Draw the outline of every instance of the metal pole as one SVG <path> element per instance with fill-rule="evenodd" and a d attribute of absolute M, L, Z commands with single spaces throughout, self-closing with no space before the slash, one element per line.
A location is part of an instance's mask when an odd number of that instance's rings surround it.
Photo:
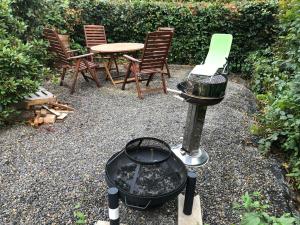
<path fill-rule="evenodd" d="M 108 197 L 109 209 L 109 213 L 110 225 L 118 225 L 120 224 L 119 213 L 119 204 L 118 189 L 115 187 L 113 187 L 108 189 Z"/>
<path fill-rule="evenodd" d="M 205 118 L 206 112 L 207 107 L 195 104 L 189 103 L 189 105 L 186 122 L 185 127 L 184 136 L 182 145 L 173 146 L 172 150 L 181 161 L 185 164 L 189 166 L 194 166 L 196 167 L 204 165 L 208 161 L 209 157 L 207 153 L 204 149 L 200 148 L 200 144 L 203 127 L 205 122 Z"/>
<path fill-rule="evenodd" d="M 196 184 L 196 175 L 195 173 L 190 171 L 189 173 L 188 171 L 188 175 L 186 188 L 184 204 L 183 213 L 186 215 L 191 215 L 192 213 L 194 197 L 195 190 Z"/>
<path fill-rule="evenodd" d="M 182 148 L 191 155 L 197 155 L 199 152 L 200 142 L 203 128 L 205 121 L 205 116 L 207 107 L 194 104 L 189 104 L 185 128 L 183 141 Z"/>

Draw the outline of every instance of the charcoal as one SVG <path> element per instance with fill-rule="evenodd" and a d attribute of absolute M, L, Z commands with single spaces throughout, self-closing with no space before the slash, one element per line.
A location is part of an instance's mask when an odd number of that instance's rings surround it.
<path fill-rule="evenodd" d="M 118 174 L 115 179 L 117 186 L 127 191 L 132 189 L 132 194 L 135 194 L 143 196 L 155 196 L 171 192 L 177 188 L 178 183 L 180 183 L 181 177 L 179 173 L 175 170 L 170 172 L 170 168 L 166 165 L 164 163 L 156 165 L 157 164 L 151 165 L 142 165 L 138 173 L 138 177 L 135 184 L 132 184 L 134 175 L 136 171 L 135 172 L 136 165 L 130 164 L 126 164 L 122 166 L 118 169 Z M 130 187 L 133 185 L 133 188 Z"/>
<path fill-rule="evenodd" d="M 210 84 L 218 84 L 225 83 L 226 81 L 225 77 L 221 75 L 214 75 L 216 76 L 209 77 L 197 76 L 189 77 L 188 81 L 189 83 L 189 85 L 193 85 L 193 83 L 197 83 Z"/>

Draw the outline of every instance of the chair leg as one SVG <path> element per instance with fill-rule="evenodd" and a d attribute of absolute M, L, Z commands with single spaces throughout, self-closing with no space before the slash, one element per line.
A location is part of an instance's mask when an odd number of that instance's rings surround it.
<path fill-rule="evenodd" d="M 89 81 L 87 77 L 83 71 L 81 71 L 81 73 L 86 82 L 90 82 Z"/>
<path fill-rule="evenodd" d="M 132 64 L 130 61 L 128 68 L 126 72 L 122 86 L 122 90 L 125 90 L 125 86 L 128 78 L 131 72 L 131 68 Z"/>
<path fill-rule="evenodd" d="M 95 72 L 95 69 L 91 69 L 88 64 L 86 60 L 84 60 L 85 66 L 86 64 L 87 69 L 91 75 L 97 86 L 98 87 L 100 87 L 100 83 Z"/>
<path fill-rule="evenodd" d="M 66 72 L 67 68 L 63 68 L 63 70 L 61 76 L 60 86 L 63 86 L 63 83 Z"/>
<path fill-rule="evenodd" d="M 93 75 L 92 75 L 96 83 L 96 86 L 99 88 L 101 86 L 99 80 L 97 76 L 96 69 L 92 69 L 91 71 Z"/>
<path fill-rule="evenodd" d="M 167 94 L 167 90 L 166 85 L 165 78 L 163 73 L 161 73 L 162 84 L 162 88 L 165 94 Z"/>
<path fill-rule="evenodd" d="M 171 78 L 169 67 L 166 61 L 165 64 L 167 72 L 168 78 Z"/>
<path fill-rule="evenodd" d="M 80 60 L 77 60 L 75 70 L 73 83 L 71 87 L 71 93 L 72 95 L 75 91 L 75 88 L 76 84 L 79 71 L 80 64 Z"/>
<path fill-rule="evenodd" d="M 116 68 L 117 74 L 119 76 L 120 76 L 119 72 L 119 68 L 118 67 L 116 58 L 113 56 L 113 60 Z"/>
<path fill-rule="evenodd" d="M 135 72 L 134 74 L 135 78 L 137 93 L 138 93 L 138 97 L 141 99 L 143 99 L 142 91 L 141 90 L 139 81 L 138 77 L 138 73 Z"/>
<path fill-rule="evenodd" d="M 149 84 L 153 77 L 154 73 L 150 74 L 150 75 L 147 81 L 146 86 L 149 86 Z"/>

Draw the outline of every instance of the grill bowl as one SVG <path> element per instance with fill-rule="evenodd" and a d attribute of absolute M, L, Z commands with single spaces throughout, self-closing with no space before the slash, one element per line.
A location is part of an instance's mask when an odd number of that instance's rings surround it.
<path fill-rule="evenodd" d="M 187 173 L 185 165 L 182 162 L 174 153 L 171 153 L 171 156 L 165 161 L 151 165 L 140 164 L 130 159 L 123 149 L 122 151 L 115 153 L 108 161 L 105 168 L 106 180 L 109 187 L 114 187 L 118 188 L 119 192 L 119 196 L 122 201 L 129 207 L 139 210 L 145 210 L 163 205 L 166 202 L 173 199 L 185 188 L 187 177 Z M 163 164 L 162 168 L 168 168 L 173 174 L 179 175 L 178 181 L 173 182 L 177 184 L 173 187 L 167 190 L 157 194 L 149 193 L 142 193 L 142 194 L 135 190 L 138 186 L 139 181 L 140 178 L 133 177 L 129 177 L 127 183 L 121 183 L 118 177 L 123 169 L 124 165 L 132 165 L 132 171 L 143 171 L 143 168 L 151 166 L 155 168 L 161 166 L 160 164 Z M 134 185 L 128 185 L 132 182 L 130 181 L 135 179 L 139 179 L 134 181 L 133 180 Z"/>
<path fill-rule="evenodd" d="M 183 92 L 179 95 L 183 98 L 188 102 L 193 104 L 197 104 L 203 106 L 207 106 L 214 105 L 220 103 L 224 99 L 226 87 L 228 82 L 228 77 L 221 75 L 217 75 L 210 77 L 190 74 L 187 79 L 177 85 L 177 89 Z"/>

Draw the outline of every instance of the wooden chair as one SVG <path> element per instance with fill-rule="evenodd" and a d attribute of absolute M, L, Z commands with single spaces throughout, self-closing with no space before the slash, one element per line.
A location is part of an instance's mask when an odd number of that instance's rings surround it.
<path fill-rule="evenodd" d="M 143 92 L 147 92 L 163 90 L 166 94 L 166 85 L 163 73 L 163 68 L 167 57 L 173 34 L 173 32 L 167 31 L 158 31 L 154 32 L 149 32 L 147 35 L 141 60 L 139 60 L 127 55 L 123 56 L 130 61 L 123 83 L 122 88 L 124 91 L 126 83 L 131 82 L 135 80 L 138 97 L 142 99 L 143 97 Z M 146 86 L 148 86 L 152 78 L 156 74 L 161 74 L 162 86 L 159 88 L 145 89 L 141 89 L 140 85 L 140 81 L 147 80 Z M 128 78 L 132 72 L 133 76 L 132 78 Z M 142 76 L 147 78 L 143 80 Z"/>
<path fill-rule="evenodd" d="M 87 82 L 89 78 L 96 82 L 97 87 L 100 87 L 100 84 L 96 74 L 96 69 L 97 65 L 88 59 L 94 54 L 92 53 L 81 55 L 73 56 L 73 51 L 68 51 L 63 44 L 56 31 L 52 29 L 44 28 L 44 34 L 45 38 L 49 41 L 50 45 L 50 50 L 54 52 L 58 59 L 58 66 L 63 69 L 61 76 L 61 80 L 60 85 L 62 86 L 67 69 L 73 69 L 74 73 L 74 77 L 73 82 L 71 88 L 71 94 L 74 93 L 76 83 L 78 76 L 79 71 Z M 86 76 L 84 73 L 88 71 L 90 73 L 91 77 Z"/>
<path fill-rule="evenodd" d="M 175 29 L 171 27 L 158 27 L 158 31 L 169 31 L 173 32 L 173 36 L 174 35 Z M 168 76 L 169 78 L 171 77 L 169 67 L 167 62 L 168 60 L 168 58 L 166 58 L 166 61 L 164 67 L 165 65 L 166 71 L 166 72 L 162 73 Z"/>
<path fill-rule="evenodd" d="M 105 31 L 105 27 L 101 25 L 84 25 L 84 31 L 85 35 L 86 47 L 88 48 L 89 52 L 93 52 L 91 51 L 91 47 L 98 45 L 105 44 L 107 44 L 107 40 Z M 115 65 L 115 68 L 117 72 L 118 76 L 119 75 L 119 71 L 116 59 L 114 56 L 102 57 L 101 55 L 100 59 L 108 59 L 108 69 L 111 70 L 112 70 L 111 65 L 112 67 L 112 61 Z"/>

